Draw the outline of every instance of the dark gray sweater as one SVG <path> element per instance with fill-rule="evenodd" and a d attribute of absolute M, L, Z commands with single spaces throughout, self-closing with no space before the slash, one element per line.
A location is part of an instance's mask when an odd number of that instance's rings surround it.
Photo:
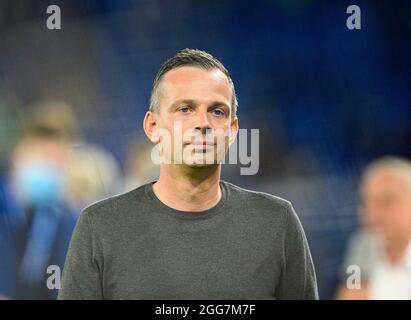
<path fill-rule="evenodd" d="M 152 189 L 152 182 L 126 193 L 103 200 L 86 208 L 81 214 L 72 237 L 64 269 L 59 299 L 318 299 L 315 273 L 307 241 L 301 224 L 290 202 L 269 194 L 247 190 L 221 180 L 222 198 L 213 208 L 200 212 L 183 212 L 168 207 L 157 198 Z"/>

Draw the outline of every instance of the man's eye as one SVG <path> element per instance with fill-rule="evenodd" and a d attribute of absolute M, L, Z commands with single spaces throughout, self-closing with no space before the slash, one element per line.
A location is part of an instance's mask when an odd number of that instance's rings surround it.
<path fill-rule="evenodd" d="M 219 109 L 215 109 L 214 108 L 213 113 L 218 116 L 222 116 L 225 115 L 225 112 Z"/>
<path fill-rule="evenodd" d="M 191 110 L 190 109 L 189 107 L 181 107 L 180 109 L 179 107 L 179 112 L 186 113 L 187 113 Z"/>

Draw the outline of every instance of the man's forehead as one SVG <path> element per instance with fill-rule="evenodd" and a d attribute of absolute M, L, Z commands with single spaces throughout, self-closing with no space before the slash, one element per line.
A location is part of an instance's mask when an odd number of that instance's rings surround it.
<path fill-rule="evenodd" d="M 172 70 L 166 73 L 163 77 L 162 81 L 162 85 L 174 87 L 182 86 L 197 85 L 206 84 L 206 83 L 229 88 L 229 84 L 227 76 L 219 69 L 204 69 L 199 67 L 191 66 L 184 66 Z"/>

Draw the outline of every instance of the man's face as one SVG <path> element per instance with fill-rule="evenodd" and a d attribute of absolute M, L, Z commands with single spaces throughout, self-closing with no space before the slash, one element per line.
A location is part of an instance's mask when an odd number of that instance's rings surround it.
<path fill-rule="evenodd" d="M 161 143 L 163 160 L 169 161 L 168 163 L 184 164 L 193 167 L 199 167 L 220 163 L 228 149 L 229 143 L 228 133 L 236 134 L 238 129 L 238 122 L 236 118 L 232 119 L 231 107 L 232 91 L 226 75 L 217 69 L 209 70 L 193 67 L 180 67 L 165 74 L 161 82 L 160 108 L 157 118 L 157 128 L 169 134 L 170 140 L 163 136 Z"/>
<path fill-rule="evenodd" d="M 389 241 L 399 237 L 411 236 L 411 187 L 405 177 L 401 176 L 401 173 L 389 171 L 388 169 L 373 173 L 363 181 L 361 192 L 363 218 L 366 225 L 375 233 Z"/>

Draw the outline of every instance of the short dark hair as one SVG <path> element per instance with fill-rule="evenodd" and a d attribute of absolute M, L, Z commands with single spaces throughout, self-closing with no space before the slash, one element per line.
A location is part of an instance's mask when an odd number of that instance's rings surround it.
<path fill-rule="evenodd" d="M 163 63 L 156 75 L 153 83 L 150 100 L 150 111 L 158 111 L 159 109 L 160 92 L 159 87 L 161 80 L 166 73 L 174 69 L 185 66 L 192 66 L 201 68 L 207 70 L 218 69 L 226 75 L 230 84 L 232 91 L 231 112 L 232 118 L 236 115 L 238 103 L 233 82 L 228 71 L 221 62 L 210 54 L 202 50 L 186 48 L 177 53 L 177 54 Z"/>

